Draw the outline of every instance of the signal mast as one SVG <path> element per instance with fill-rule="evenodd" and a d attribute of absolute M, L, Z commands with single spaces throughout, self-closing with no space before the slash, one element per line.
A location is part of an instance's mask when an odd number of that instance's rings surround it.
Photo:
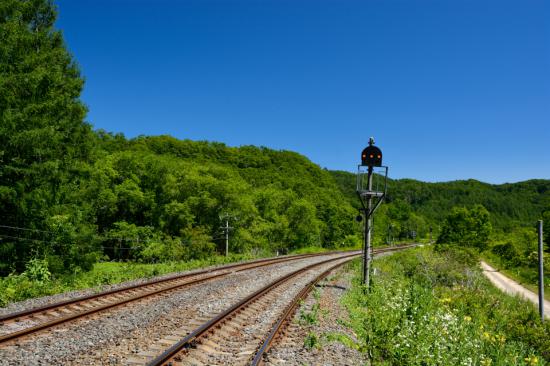
<path fill-rule="evenodd" d="M 382 202 L 386 195 L 388 167 L 382 165 L 382 153 L 380 149 L 374 145 L 374 138 L 370 137 L 368 146 L 361 152 L 361 163 L 358 167 L 357 176 L 357 186 L 356 191 L 362 206 L 362 215 L 357 216 L 357 221 L 362 221 L 364 216 L 364 237 L 362 267 L 362 282 L 368 289 L 370 285 L 370 268 L 372 257 L 371 235 L 373 214 Z M 374 168 L 380 168 L 375 175 Z M 373 184 L 374 179 L 377 184 Z"/>

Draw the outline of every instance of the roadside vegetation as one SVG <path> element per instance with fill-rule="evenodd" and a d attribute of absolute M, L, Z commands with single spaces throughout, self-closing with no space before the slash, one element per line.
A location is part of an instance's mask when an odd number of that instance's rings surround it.
<path fill-rule="evenodd" d="M 229 256 L 215 255 L 208 258 L 186 261 L 169 261 L 158 263 L 112 262 L 96 262 L 90 271 L 76 271 L 72 273 L 52 274 L 43 260 L 36 259 L 29 261 L 25 271 L 20 274 L 13 274 L 0 278 L 0 307 L 4 307 L 10 303 L 37 297 L 52 295 L 75 290 L 88 289 L 101 290 L 103 286 L 117 284 L 127 281 L 153 277 L 171 273 L 196 269 L 216 265 L 220 265 L 262 258 L 271 255 L 271 253 L 230 254 Z M 290 252 L 290 255 L 322 252 L 327 250 L 323 248 L 313 247 L 308 247 Z"/>
<path fill-rule="evenodd" d="M 219 255 L 206 259 L 186 261 L 157 263 L 111 262 L 96 262 L 90 271 L 77 271 L 73 273 L 68 273 L 53 275 L 49 270 L 47 264 L 40 260 L 31 260 L 23 273 L 10 275 L 0 279 L 0 308 L 12 302 L 22 301 L 30 298 L 51 295 L 75 290 L 93 288 L 100 290 L 103 285 L 110 285 L 141 278 L 149 278 L 169 273 L 190 270 L 215 265 L 219 265 L 246 260 L 255 259 L 250 255 L 232 254 L 227 257 Z"/>
<path fill-rule="evenodd" d="M 349 325 L 358 336 L 359 343 L 351 346 L 367 353 L 373 365 L 540 365 L 550 363 L 550 322 L 542 323 L 534 307 L 523 300 L 505 295 L 491 285 L 481 272 L 477 264 L 477 256 L 462 248 L 445 246 L 436 246 L 415 249 L 374 260 L 376 271 L 368 297 L 360 283 L 360 264 L 355 262 L 355 278 L 353 286 L 343 300 L 350 315 Z"/>

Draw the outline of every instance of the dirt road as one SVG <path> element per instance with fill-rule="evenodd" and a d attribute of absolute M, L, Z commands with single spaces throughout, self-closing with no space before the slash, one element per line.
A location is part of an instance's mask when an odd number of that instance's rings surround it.
<path fill-rule="evenodd" d="M 509 294 L 513 295 L 517 294 L 532 302 L 536 305 L 538 310 L 538 294 L 535 293 L 527 289 L 516 282 L 507 277 L 502 274 L 496 269 L 492 267 L 485 262 L 481 261 L 481 266 L 485 275 L 496 287 Z M 550 301 L 545 300 L 544 305 L 544 312 L 546 318 L 550 318 Z"/>

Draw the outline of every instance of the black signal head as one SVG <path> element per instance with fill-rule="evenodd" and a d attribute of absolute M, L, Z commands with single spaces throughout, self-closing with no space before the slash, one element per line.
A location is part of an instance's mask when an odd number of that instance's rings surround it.
<path fill-rule="evenodd" d="M 378 167 L 382 166 L 382 154 L 381 150 L 377 147 L 373 145 L 370 145 L 363 150 L 361 155 L 361 159 L 362 165 L 367 166 Z"/>

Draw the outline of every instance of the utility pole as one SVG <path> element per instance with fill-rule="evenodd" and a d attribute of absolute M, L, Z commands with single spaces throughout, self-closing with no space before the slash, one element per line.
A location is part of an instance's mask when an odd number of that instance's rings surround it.
<path fill-rule="evenodd" d="M 224 231 L 225 237 L 225 256 L 227 257 L 229 253 L 229 231 L 233 229 L 233 227 L 230 227 L 229 224 L 229 217 L 231 217 L 227 214 L 226 214 L 222 216 L 224 217 L 220 217 L 220 219 L 225 220 L 225 226 L 219 227 Z"/>
<path fill-rule="evenodd" d="M 543 220 L 538 220 L 538 248 L 539 270 L 539 311 L 542 321 L 544 321 L 544 280 L 543 257 Z"/>

